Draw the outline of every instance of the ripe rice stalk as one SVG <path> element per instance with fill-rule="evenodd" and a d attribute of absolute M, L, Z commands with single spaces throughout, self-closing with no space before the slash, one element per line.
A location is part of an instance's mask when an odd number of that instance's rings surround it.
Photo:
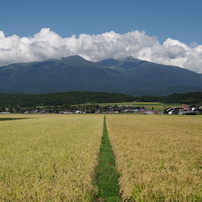
<path fill-rule="evenodd" d="M 138 201 L 200 201 L 202 197 L 202 116 L 179 116 L 153 115 L 149 116 L 143 115 L 107 115 L 106 119 L 109 137 L 115 155 L 116 167 L 120 175 L 119 184 L 123 200 Z"/>
<path fill-rule="evenodd" d="M 0 201 L 90 201 L 98 189 L 93 184 L 94 170 L 98 160 L 98 155 L 100 147 L 103 125 L 103 115 L 0 115 L 0 117 L 9 119 L 5 121 L 0 121 L 0 197 Z"/>

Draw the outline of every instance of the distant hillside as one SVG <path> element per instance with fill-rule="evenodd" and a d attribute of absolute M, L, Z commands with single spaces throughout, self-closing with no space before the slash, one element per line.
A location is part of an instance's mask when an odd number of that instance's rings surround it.
<path fill-rule="evenodd" d="M 6 66 L 0 67 L 0 93 L 13 93 L 40 94 L 73 91 L 86 91 L 118 93 L 126 94 L 135 96 L 148 95 L 169 95 L 174 93 L 178 93 L 202 91 L 202 75 L 182 68 L 157 64 L 143 61 L 130 57 L 120 60 L 109 59 L 96 63 L 88 61 L 78 56 L 70 56 L 70 57 L 54 60 L 48 60 L 40 62 L 24 63 L 13 64 Z"/>
<path fill-rule="evenodd" d="M 202 105 L 202 92 L 198 92 L 180 93 L 174 94 L 167 96 L 144 96 L 136 97 L 128 95 L 120 94 L 116 93 L 96 92 L 64 92 L 60 93 L 43 94 L 31 95 L 12 95 L 0 94 L 0 106 L 8 107 L 15 106 L 25 107 L 46 106 L 70 105 L 81 104 L 109 103 L 131 102 L 131 103 L 135 101 L 140 102 L 150 102 L 173 103 L 178 103 L 191 105 L 193 104 Z"/>
<path fill-rule="evenodd" d="M 13 105 L 14 106 L 16 105 L 24 107 L 29 107 L 45 105 L 43 106 L 67 105 L 80 104 L 103 103 L 107 103 L 126 102 L 132 102 L 136 99 L 133 96 L 115 93 L 95 92 L 63 92 L 61 93 L 44 94 L 32 95 L 1 95 L 0 93 L 0 105 L 7 106 Z"/>
<path fill-rule="evenodd" d="M 187 93 L 177 93 L 167 96 L 142 96 L 137 98 L 138 101 L 147 102 L 153 102 L 170 103 L 177 103 L 193 105 L 192 104 L 202 105 L 202 92 L 189 92 Z"/>

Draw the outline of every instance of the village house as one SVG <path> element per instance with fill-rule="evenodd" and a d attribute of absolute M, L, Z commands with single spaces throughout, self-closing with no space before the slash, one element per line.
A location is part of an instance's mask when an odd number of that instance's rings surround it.
<path fill-rule="evenodd" d="M 167 114 L 178 114 L 183 115 L 181 114 L 186 114 L 194 112 L 202 112 L 202 107 L 198 105 L 193 105 L 189 106 L 185 105 L 182 105 L 182 107 L 171 107 L 165 110 L 164 113 Z"/>

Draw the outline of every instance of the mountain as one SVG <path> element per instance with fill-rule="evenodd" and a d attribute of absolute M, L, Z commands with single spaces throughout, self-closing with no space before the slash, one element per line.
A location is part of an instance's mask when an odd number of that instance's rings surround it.
<path fill-rule="evenodd" d="M 202 74 L 198 74 L 194 72 L 178 67 L 158 64 L 140 60 L 130 57 L 121 60 L 117 60 L 111 59 L 104 60 L 98 63 L 99 64 L 108 68 L 117 73 L 118 72 L 122 79 L 126 81 L 129 88 L 126 92 L 133 95 L 169 95 L 175 93 L 182 93 L 187 92 L 202 91 Z"/>
<path fill-rule="evenodd" d="M 36 94 L 73 91 L 86 91 L 109 92 L 128 94 L 136 96 L 147 95 L 169 95 L 174 93 L 178 93 L 202 91 L 202 75 L 179 67 L 157 64 L 140 60 L 130 57 L 121 60 L 109 59 L 98 62 L 97 63 L 88 61 L 79 56 L 70 56 L 70 57 L 52 60 L 47 60 L 39 62 L 23 63 L 18 63 L 0 67 L 0 93 L 19 93 Z"/>
<path fill-rule="evenodd" d="M 107 74 L 103 68 L 97 64 L 88 61 L 78 56 L 70 56 L 72 57 L 63 58 L 59 60 L 45 60 L 47 61 L 29 63 L 13 64 L 4 67 L 0 67 L 0 92 L 8 92 L 31 93 L 50 93 L 54 92 L 77 91 L 104 91 L 102 90 L 108 87 L 109 91 L 110 91 L 109 83 L 112 77 L 112 76 Z"/>

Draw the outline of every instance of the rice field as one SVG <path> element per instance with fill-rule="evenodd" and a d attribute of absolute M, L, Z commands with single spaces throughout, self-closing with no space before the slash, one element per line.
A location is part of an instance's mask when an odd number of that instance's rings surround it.
<path fill-rule="evenodd" d="M 97 193 L 97 188 L 93 185 L 94 171 L 97 164 L 101 140 L 103 125 L 103 115 L 26 115 L 15 115 L 0 115 L 0 201 L 87 201 L 91 201 L 95 193 Z"/>
<path fill-rule="evenodd" d="M 120 193 L 121 191 L 123 201 L 202 201 L 202 116 L 177 116 L 155 115 L 148 116 L 144 115 L 107 115 L 106 117 L 109 139 L 111 143 L 115 157 L 116 167 L 120 175 L 119 181 Z"/>
<path fill-rule="evenodd" d="M 84 201 L 89 202 L 94 200 L 98 190 L 95 184 L 96 168 L 98 164 L 98 160 L 101 144 L 101 138 L 103 134 L 103 127 L 104 115 L 98 114 L 58 115 L 0 114 L 0 201 L 76 201 Z M 109 138 L 115 158 L 116 168 L 119 174 L 119 190 L 122 197 L 122 201 L 190 201 L 202 201 L 202 116 L 143 115 L 125 114 L 106 114 L 106 122 Z"/>

